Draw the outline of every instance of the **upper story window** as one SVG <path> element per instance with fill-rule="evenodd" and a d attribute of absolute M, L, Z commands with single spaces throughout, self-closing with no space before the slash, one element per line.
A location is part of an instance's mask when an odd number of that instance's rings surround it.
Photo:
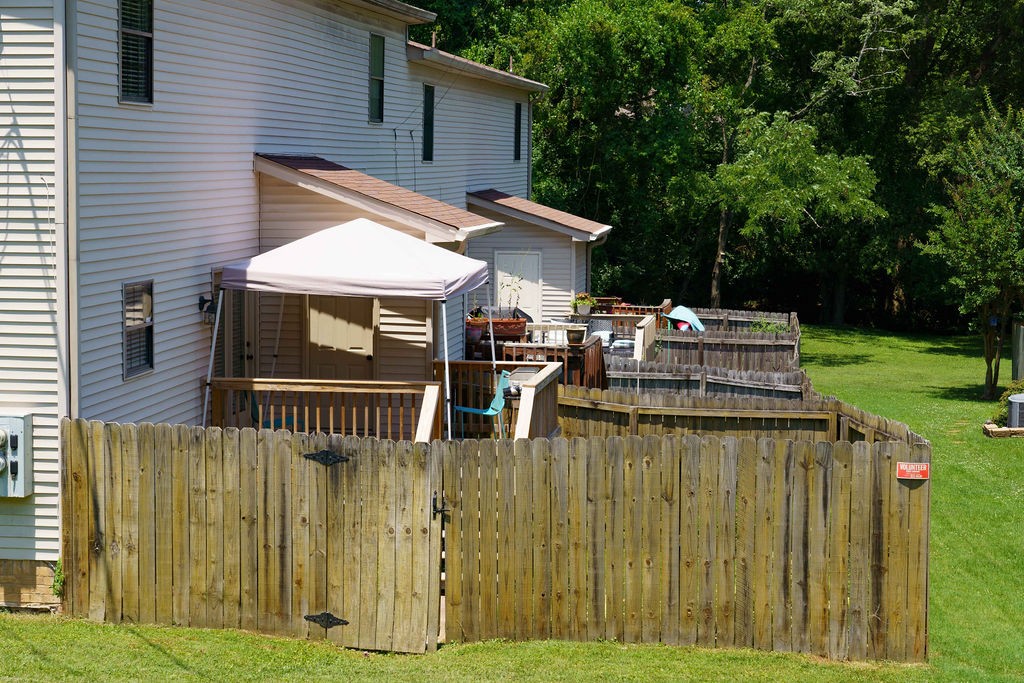
<path fill-rule="evenodd" d="M 153 299 L 153 280 L 123 284 L 123 375 L 126 379 L 154 370 Z"/>
<path fill-rule="evenodd" d="M 424 84 L 423 91 L 423 136 L 422 161 L 433 161 L 434 157 L 434 119 L 435 97 L 435 89 L 433 85 Z"/>
<path fill-rule="evenodd" d="M 384 36 L 371 34 L 369 46 L 370 53 L 369 57 L 369 122 L 383 122 L 384 118 Z"/>
<path fill-rule="evenodd" d="M 513 159 L 517 161 L 521 160 L 522 146 L 522 103 L 515 103 L 514 122 L 514 150 Z"/>
<path fill-rule="evenodd" d="M 120 81 L 119 96 L 121 102 L 142 103 L 153 103 L 153 0 L 120 0 L 119 23 Z"/>

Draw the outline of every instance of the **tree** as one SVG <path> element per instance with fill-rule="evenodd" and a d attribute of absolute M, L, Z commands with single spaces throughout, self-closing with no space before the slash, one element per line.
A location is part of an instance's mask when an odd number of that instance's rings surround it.
<path fill-rule="evenodd" d="M 962 296 L 960 311 L 973 316 L 984 341 L 984 356 L 986 364 L 985 398 L 994 399 L 998 394 L 1000 357 L 1014 307 L 1024 302 L 1024 112 L 1008 107 L 1004 116 L 986 96 L 986 107 L 979 125 L 970 130 L 965 140 L 950 146 L 947 153 L 949 170 L 946 182 L 949 205 L 935 205 L 932 210 L 941 220 L 939 227 L 930 233 L 925 251 L 938 257 L 952 269 L 953 275 L 948 285 Z"/>

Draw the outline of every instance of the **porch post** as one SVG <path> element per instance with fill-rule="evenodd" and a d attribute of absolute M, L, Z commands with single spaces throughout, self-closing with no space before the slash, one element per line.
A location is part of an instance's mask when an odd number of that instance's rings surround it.
<path fill-rule="evenodd" d="M 218 293 L 218 300 L 212 337 L 204 395 L 204 399 L 202 415 L 202 426 L 206 428 L 207 414 L 211 391 L 210 384 L 212 377 L 217 340 L 221 316 L 224 293 L 222 288 Z"/>
<path fill-rule="evenodd" d="M 493 329 L 493 306 L 489 304 L 488 307 L 488 321 L 490 344 L 490 348 L 492 356 L 492 372 L 496 375 L 497 373 L 496 360 L 495 341 Z M 490 281 L 488 279 L 487 286 L 487 299 L 489 302 L 493 301 Z"/>
<path fill-rule="evenodd" d="M 449 357 L 446 299 L 442 299 L 441 304 L 444 355 L 445 377 L 445 414 L 447 422 L 448 440 L 452 441 L 452 426 L 451 395 Z"/>

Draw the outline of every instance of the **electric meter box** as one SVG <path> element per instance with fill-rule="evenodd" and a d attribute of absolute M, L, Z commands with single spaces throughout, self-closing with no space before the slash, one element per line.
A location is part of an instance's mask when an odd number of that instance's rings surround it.
<path fill-rule="evenodd" d="M 0 498 L 25 497 L 33 494 L 32 423 L 32 415 L 27 413 L 15 414 L 5 412 L 0 414 Z"/>

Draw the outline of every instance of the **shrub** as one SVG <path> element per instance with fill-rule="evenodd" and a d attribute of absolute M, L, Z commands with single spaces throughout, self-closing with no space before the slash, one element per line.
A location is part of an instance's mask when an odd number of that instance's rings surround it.
<path fill-rule="evenodd" d="M 1007 389 L 1001 396 L 999 400 L 997 410 L 992 419 L 994 423 L 1001 427 L 1007 426 L 1009 407 L 1009 397 L 1015 394 L 1024 393 L 1024 379 L 1019 379 L 1011 382 Z"/>
<path fill-rule="evenodd" d="M 750 328 L 751 332 L 759 333 L 782 334 L 790 332 L 790 328 L 787 323 L 779 321 L 773 321 L 763 318 L 758 318 L 752 322 Z"/>

